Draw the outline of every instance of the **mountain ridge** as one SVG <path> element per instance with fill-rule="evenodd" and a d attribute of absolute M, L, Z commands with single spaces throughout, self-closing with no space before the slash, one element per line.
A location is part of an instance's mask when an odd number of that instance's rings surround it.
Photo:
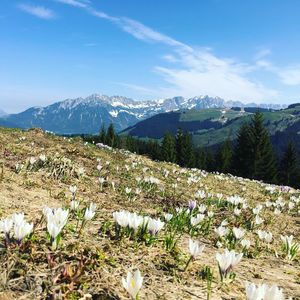
<path fill-rule="evenodd" d="M 138 101 L 131 98 L 120 96 L 112 96 L 93 94 L 85 98 L 82 97 L 60 101 L 44 107 L 32 107 L 20 113 L 3 116 L 0 120 L 0 126 L 6 126 L 6 124 L 12 124 L 16 127 L 27 129 L 33 127 L 38 127 L 59 134 L 94 134 L 98 132 L 102 124 L 107 127 L 110 123 L 114 124 L 117 131 L 120 131 L 156 114 L 186 109 L 225 108 L 235 106 L 244 107 L 248 106 L 263 107 L 270 107 L 274 109 L 280 109 L 284 107 L 283 105 L 273 104 L 247 104 L 237 101 L 226 101 L 220 97 L 198 96 L 190 98 L 185 98 L 180 96 L 176 97 L 156 100 L 150 100 Z"/>

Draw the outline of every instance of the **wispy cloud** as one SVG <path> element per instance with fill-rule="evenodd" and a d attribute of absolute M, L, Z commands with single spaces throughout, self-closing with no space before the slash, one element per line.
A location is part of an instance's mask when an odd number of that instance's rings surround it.
<path fill-rule="evenodd" d="M 35 6 L 27 4 L 19 4 L 18 7 L 23 11 L 30 14 L 42 19 L 47 19 L 47 20 L 55 18 L 55 13 L 50 9 L 40 6 Z"/>
<path fill-rule="evenodd" d="M 135 20 L 125 17 L 115 17 L 93 8 L 91 4 L 76 0 L 55 0 L 57 1 L 84 9 L 90 14 L 96 17 L 110 21 L 124 31 L 139 40 L 150 43 L 158 43 L 168 46 L 169 52 L 162 56 L 163 63 L 159 65 L 153 66 L 153 71 L 164 79 L 164 85 L 156 87 L 152 89 L 139 86 L 139 85 L 123 83 L 122 85 L 140 92 L 149 93 L 153 91 L 167 97 L 176 95 L 191 96 L 202 94 L 208 94 L 214 96 L 220 96 L 226 99 L 258 102 L 274 100 L 279 97 L 280 92 L 267 86 L 265 82 L 253 79 L 255 76 L 255 72 L 263 71 L 268 72 L 279 78 L 282 84 L 289 85 L 300 85 L 300 65 L 281 68 L 273 64 L 269 59 L 272 53 L 270 49 L 262 47 L 254 54 L 254 61 L 250 62 L 241 62 L 236 59 L 217 56 L 210 48 L 200 48 L 186 44 L 145 25 Z"/>
<path fill-rule="evenodd" d="M 283 83 L 287 85 L 292 86 L 300 85 L 300 65 L 296 65 L 292 66 L 289 66 L 280 70 L 278 70 L 278 75 Z"/>
<path fill-rule="evenodd" d="M 82 8 L 86 8 L 89 4 L 90 2 L 85 1 L 83 2 L 84 1 L 70 0 L 56 0 L 54 1 L 59 2 L 61 3 L 70 5 L 76 7 Z"/>
<path fill-rule="evenodd" d="M 250 80 L 247 76 L 251 71 L 251 66 L 247 64 L 242 64 L 231 59 L 221 58 L 216 56 L 208 50 L 195 50 L 192 52 L 186 52 L 180 51 L 177 56 L 179 63 L 175 64 L 181 67 L 165 67 L 157 66 L 155 69 L 164 79 L 170 85 L 161 89 L 165 94 L 190 96 L 194 96 L 200 94 L 207 94 L 213 96 L 220 96 L 226 99 L 246 101 L 255 101 L 259 102 L 269 100 L 274 98 L 278 95 L 278 91 L 266 87 L 261 83 Z"/>

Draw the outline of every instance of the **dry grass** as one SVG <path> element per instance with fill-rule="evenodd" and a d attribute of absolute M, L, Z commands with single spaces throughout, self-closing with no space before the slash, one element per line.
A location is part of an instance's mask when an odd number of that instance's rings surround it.
<path fill-rule="evenodd" d="M 300 231 L 300 217 L 296 215 L 280 214 L 267 226 L 267 230 L 273 232 L 274 240 L 269 251 L 262 251 L 258 257 L 243 259 L 236 269 L 236 280 L 229 285 L 220 285 L 215 255 L 218 250 L 212 240 L 212 235 L 198 238 L 207 245 L 204 254 L 188 268 L 186 272 L 181 271 L 188 258 L 188 235 L 183 235 L 178 246 L 177 255 L 172 255 L 164 249 L 161 234 L 159 242 L 149 247 L 126 238 L 121 241 L 114 239 L 112 225 L 108 231 L 101 230 L 108 220 L 113 224 L 112 211 L 124 209 L 154 216 L 160 216 L 159 212 L 187 203 L 199 188 L 213 194 L 222 193 L 226 196 L 238 194 L 248 200 L 251 204 L 263 202 L 271 197 L 260 184 L 246 180 L 238 181 L 231 177 L 221 180 L 213 174 L 209 174 L 197 183 L 187 184 L 187 173 L 173 174 L 173 169 L 180 171 L 179 167 L 165 163 L 156 163 L 144 157 L 129 155 L 85 145 L 79 140 L 70 140 L 49 135 L 35 129 L 25 132 L 7 129 L 0 129 L 0 219 L 8 216 L 14 212 L 25 212 L 27 219 L 36 223 L 41 217 L 42 206 L 58 207 L 67 206 L 70 200 L 69 185 L 77 185 L 78 189 L 77 197 L 85 204 L 95 202 L 99 206 L 96 218 L 89 223 L 79 238 L 73 231 L 76 224 L 73 220 L 67 226 L 59 250 L 52 252 L 49 247 L 44 224 L 36 226 L 34 236 L 35 240 L 20 254 L 13 250 L 7 253 L 0 247 L 0 299 L 129 299 L 121 284 L 121 278 L 125 276 L 128 270 L 139 268 L 145 277 L 140 299 L 206 299 L 206 282 L 199 274 L 204 265 L 210 265 L 214 270 L 213 290 L 212 299 L 244 299 L 244 281 L 275 283 L 284 289 L 288 296 L 300 299 L 300 278 L 299 255 L 292 263 L 280 257 L 280 234 L 293 234 L 299 241 Z M 76 168 L 84 167 L 85 176 L 77 176 L 73 171 L 62 176 L 53 176 L 50 166 L 15 173 L 15 163 L 26 163 L 30 157 L 38 157 L 41 153 L 50 158 L 59 157 L 69 158 Z M 150 168 L 146 173 L 160 179 L 168 195 L 164 197 L 158 192 L 151 194 L 144 192 L 133 200 L 127 200 L 123 191 L 126 186 L 136 188 L 136 176 L 142 176 L 144 167 Z M 100 164 L 104 166 L 100 173 L 108 182 L 115 181 L 116 191 L 107 183 L 101 193 L 98 182 L 97 159 L 101 159 Z M 78 271 L 78 279 L 69 271 L 67 276 L 62 274 L 68 267 Z M 133 162 L 141 163 L 126 173 L 125 165 L 131 166 Z M 180 177 L 175 194 L 171 185 Z M 230 213 L 225 211 L 216 217 L 220 220 L 227 214 L 230 218 Z M 163 177 L 163 169 L 170 170 L 169 178 Z M 287 200 L 290 195 L 282 194 Z M 277 250 L 279 257 L 274 257 Z"/>

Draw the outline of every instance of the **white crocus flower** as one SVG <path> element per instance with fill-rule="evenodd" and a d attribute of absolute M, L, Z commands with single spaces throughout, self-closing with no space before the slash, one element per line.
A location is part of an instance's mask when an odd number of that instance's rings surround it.
<path fill-rule="evenodd" d="M 240 241 L 241 244 L 243 248 L 248 249 L 249 249 L 251 244 L 250 240 L 246 239 L 244 239 Z"/>
<path fill-rule="evenodd" d="M 74 200 L 70 202 L 70 209 L 73 211 L 77 211 L 78 208 L 80 203 L 79 202 L 79 201 Z"/>
<path fill-rule="evenodd" d="M 34 165 L 36 161 L 36 158 L 35 157 L 31 157 L 29 160 L 30 165 Z"/>
<path fill-rule="evenodd" d="M 24 220 L 22 222 L 16 223 L 14 224 L 13 229 L 13 235 L 16 240 L 20 242 L 28 235 L 30 234 L 33 228 L 33 224 L 31 223 L 29 223 Z"/>
<path fill-rule="evenodd" d="M 214 216 L 214 212 L 210 211 L 208 211 L 207 214 L 208 218 L 212 218 Z"/>
<path fill-rule="evenodd" d="M 139 226 L 143 223 L 144 220 L 143 217 L 142 217 L 135 213 L 129 213 L 128 216 L 128 224 L 129 228 L 134 229 L 132 230 L 137 231 Z"/>
<path fill-rule="evenodd" d="M 228 232 L 228 228 L 221 226 L 218 227 L 214 229 L 215 233 L 219 236 L 217 237 L 224 237 Z"/>
<path fill-rule="evenodd" d="M 15 213 L 12 215 L 12 219 L 15 226 L 16 225 L 24 222 L 24 213 Z"/>
<path fill-rule="evenodd" d="M 41 154 L 39 157 L 39 160 L 43 162 L 44 162 L 48 159 L 47 158 L 45 154 Z"/>
<path fill-rule="evenodd" d="M 77 187 L 75 184 L 74 186 L 70 186 L 69 189 L 72 195 L 73 200 L 75 198 L 76 190 L 77 192 Z"/>
<path fill-rule="evenodd" d="M 260 284 L 256 285 L 253 283 L 248 283 L 247 281 L 246 286 L 246 299 L 249 300 L 284 300 L 285 298 L 282 289 L 278 288 L 276 285 L 270 286 L 269 286 L 265 284 Z"/>
<path fill-rule="evenodd" d="M 127 227 L 129 225 L 129 221 L 128 212 L 124 211 L 115 211 L 117 212 L 113 212 L 113 218 L 116 223 L 120 226 L 123 227 Z"/>
<path fill-rule="evenodd" d="M 246 299 L 249 300 L 263 300 L 265 295 L 265 285 L 259 285 L 257 286 L 253 283 L 246 282 Z"/>
<path fill-rule="evenodd" d="M 47 220 L 47 230 L 51 238 L 52 248 L 56 250 L 57 244 L 57 240 L 58 236 L 61 232 L 65 225 L 66 225 L 69 213 L 69 209 L 65 210 L 61 208 L 53 209 L 46 207 L 42 210 Z"/>
<path fill-rule="evenodd" d="M 285 243 L 289 249 L 290 249 L 292 245 L 293 239 L 294 238 L 293 235 L 287 236 L 288 235 L 284 236 L 281 235 L 280 237 L 283 243 Z"/>
<path fill-rule="evenodd" d="M 206 211 L 207 207 L 206 205 L 202 204 L 198 206 L 198 209 L 200 213 L 204 213 Z"/>
<path fill-rule="evenodd" d="M 275 208 L 274 213 L 276 215 L 277 215 L 281 214 L 281 210 L 279 208 Z"/>
<path fill-rule="evenodd" d="M 51 221 L 47 223 L 47 230 L 53 241 L 55 240 L 60 233 L 62 229 L 62 227 L 54 222 Z"/>
<path fill-rule="evenodd" d="M 271 232 L 261 231 L 263 230 L 258 230 L 257 233 L 259 237 L 261 240 L 266 242 L 267 243 L 271 243 L 272 241 L 273 236 Z"/>
<path fill-rule="evenodd" d="M 127 278 L 122 278 L 122 280 L 123 286 L 132 298 L 132 299 L 136 300 L 139 292 L 142 286 L 143 280 L 143 278 L 139 270 L 136 270 L 133 275 L 129 271 L 127 274 Z"/>
<path fill-rule="evenodd" d="M 202 221 L 204 220 L 205 216 L 204 214 L 197 214 L 196 217 L 191 217 L 191 220 L 190 221 L 192 226 L 196 226 L 197 225 Z"/>
<path fill-rule="evenodd" d="M 228 272 L 236 265 L 239 263 L 243 256 L 243 253 L 238 254 L 233 250 L 229 251 L 228 249 L 224 249 L 226 250 L 222 253 L 218 253 L 216 254 L 216 258 L 218 262 L 220 273 L 222 279 L 227 276 Z"/>
<path fill-rule="evenodd" d="M 234 215 L 239 216 L 241 213 L 241 209 L 235 208 L 234 211 Z"/>
<path fill-rule="evenodd" d="M 168 213 L 164 213 L 164 217 L 167 222 L 168 222 L 173 218 L 173 214 Z"/>
<path fill-rule="evenodd" d="M 189 239 L 189 249 L 190 253 L 194 260 L 197 256 L 201 255 L 205 247 L 206 246 L 202 244 L 198 241 L 194 241 L 191 239 Z"/>
<path fill-rule="evenodd" d="M 127 195 L 131 193 L 132 189 L 127 187 L 125 188 L 125 192 Z"/>
<path fill-rule="evenodd" d="M 255 220 L 255 224 L 258 225 L 262 224 L 264 221 L 259 215 L 256 215 Z"/>
<path fill-rule="evenodd" d="M 240 228 L 234 227 L 232 231 L 233 231 L 234 237 L 238 240 L 242 238 L 243 238 L 243 237 L 245 234 L 245 230 Z"/>
<path fill-rule="evenodd" d="M 7 236 L 9 236 L 10 231 L 12 230 L 13 226 L 14 223 L 12 218 L 7 218 L 0 221 L 0 232 L 2 232 Z"/>
<path fill-rule="evenodd" d="M 275 285 L 274 285 L 270 287 L 266 286 L 265 295 L 264 300 L 285 300 L 285 297 L 283 293 L 282 289 L 279 288 Z"/>
<path fill-rule="evenodd" d="M 224 227 L 228 225 L 228 221 L 226 219 L 222 221 L 220 225 L 222 227 Z"/>
<path fill-rule="evenodd" d="M 87 207 L 85 211 L 84 218 L 86 221 L 90 220 L 95 216 L 96 208 L 96 204 L 93 203 L 92 202 L 88 208 Z"/>
<path fill-rule="evenodd" d="M 149 218 L 148 225 L 148 229 L 150 233 L 150 234 L 154 235 L 156 234 L 164 227 L 165 223 L 158 219 L 157 220 L 155 219 Z"/>

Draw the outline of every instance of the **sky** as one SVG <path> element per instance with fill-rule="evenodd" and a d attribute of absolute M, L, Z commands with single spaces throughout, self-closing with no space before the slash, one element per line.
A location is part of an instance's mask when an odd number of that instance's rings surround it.
<path fill-rule="evenodd" d="M 10 113 L 18 112 L 32 106 L 43 106 L 69 98 L 86 97 L 94 93 L 126 96 L 138 100 L 150 100 L 178 96 L 191 97 L 201 95 L 218 96 L 228 100 L 238 100 L 246 102 L 289 104 L 299 102 L 300 90 L 300 1 L 296 0 L 162 0 L 19 0 L 1 0 L 0 13 L 0 109 Z"/>

